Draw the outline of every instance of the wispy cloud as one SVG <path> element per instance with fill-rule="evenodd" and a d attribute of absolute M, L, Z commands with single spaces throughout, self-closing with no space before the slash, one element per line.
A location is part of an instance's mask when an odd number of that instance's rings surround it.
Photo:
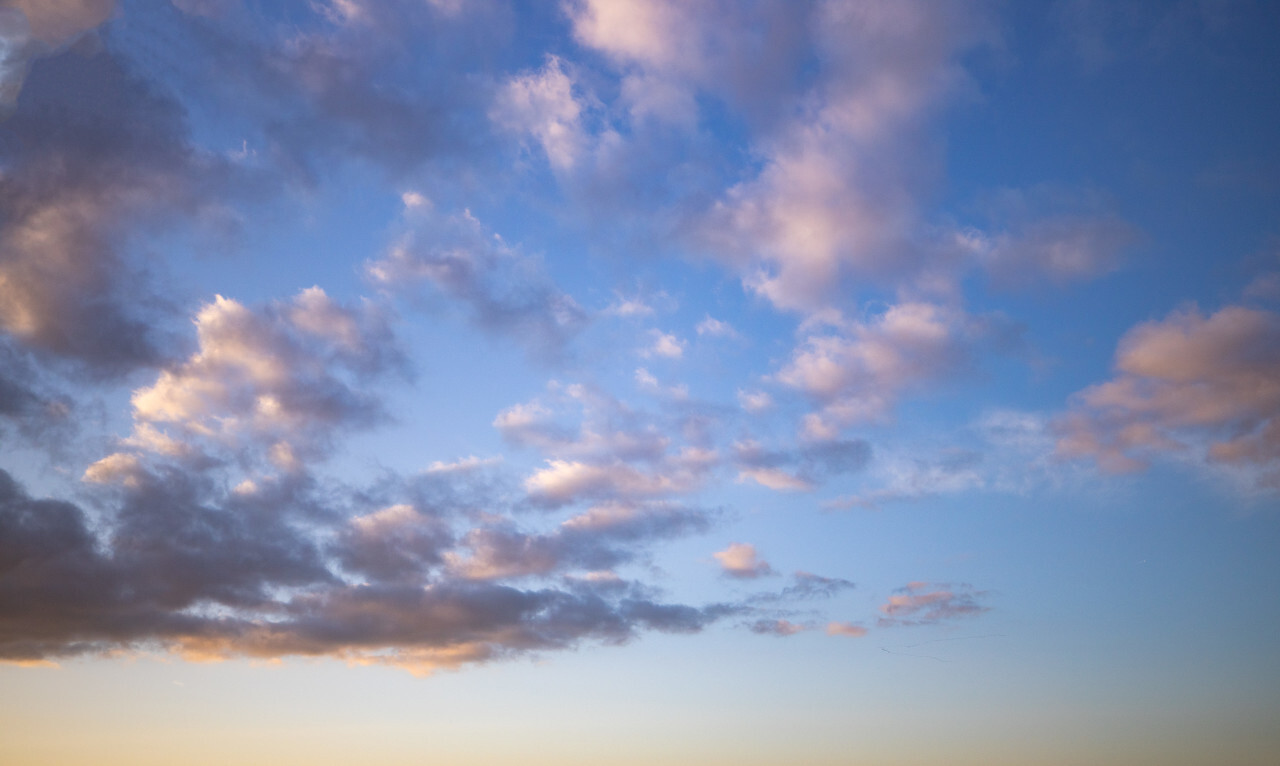
<path fill-rule="evenodd" d="M 424 284 L 464 306 L 471 320 L 483 329 L 521 339 L 537 354 L 555 356 L 563 354 L 567 343 L 587 324 L 587 314 L 573 298 L 558 289 L 546 274 L 539 259 L 525 255 L 505 243 L 499 235 L 489 231 L 468 211 L 450 215 L 438 211 L 432 202 L 416 191 L 403 194 L 405 231 L 382 258 L 365 263 L 366 276 L 378 287 L 418 297 L 418 285 Z"/>
<path fill-rule="evenodd" d="M 980 600 L 986 593 L 976 591 L 967 584 L 912 582 L 894 592 L 880 608 L 879 625 L 883 627 L 932 624 L 957 618 L 974 616 L 990 610 Z"/>

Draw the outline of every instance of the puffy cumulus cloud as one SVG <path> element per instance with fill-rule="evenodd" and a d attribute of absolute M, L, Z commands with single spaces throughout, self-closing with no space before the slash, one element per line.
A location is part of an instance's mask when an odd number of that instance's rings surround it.
<path fill-rule="evenodd" d="M 857 638 L 865 636 L 868 632 L 867 628 L 853 623 L 834 621 L 828 623 L 825 629 L 826 634 L 832 636 L 839 636 Z"/>
<path fill-rule="evenodd" d="M 299 459 L 323 450 L 334 429 L 373 424 L 383 415 L 378 400 L 361 385 L 404 364 L 384 315 L 368 302 L 350 309 L 335 302 L 318 287 L 305 289 L 292 299 L 253 309 L 222 295 L 200 309 L 195 318 L 198 348 L 189 358 L 163 369 L 153 385 L 136 390 L 132 398 L 134 417 L 139 426 L 129 444 L 171 455 L 181 455 L 182 447 L 157 427 L 170 426 L 184 436 L 204 437 L 219 445 L 243 447 L 250 443 L 268 446 L 268 457 L 283 470 L 295 470 Z"/>
<path fill-rule="evenodd" d="M 842 428 L 858 422 L 885 420 L 897 399 L 905 392 L 964 373 L 971 365 L 977 348 L 984 342 L 1005 343 L 1011 330 L 998 320 L 972 317 L 955 308 L 924 302 L 904 302 L 892 306 L 879 315 L 865 321 L 838 321 L 833 329 L 808 335 L 776 377 L 781 382 L 804 392 L 823 405 L 821 411 L 808 415 L 805 422 L 805 435 L 812 439 L 834 439 Z"/>
<path fill-rule="evenodd" d="M 900 3 L 832 2 L 817 5 L 811 18 L 820 72 L 797 116 L 761 147 L 763 166 L 759 176 L 731 187 L 708 213 L 700 235 L 703 247 L 743 270 L 745 284 L 780 308 L 805 311 L 828 305 L 846 276 L 857 275 L 888 277 L 909 274 L 936 255 L 937 244 L 921 221 L 917 202 L 931 172 L 932 149 L 923 128 L 936 105 L 966 79 L 957 62 L 958 55 L 990 35 L 978 4 L 963 2 L 904 2 Z"/>
<path fill-rule="evenodd" d="M 561 172 L 572 170 L 588 147 L 588 135 L 582 124 L 584 107 L 574 93 L 574 82 L 564 70 L 563 62 L 557 56 L 548 56 L 543 69 L 518 75 L 507 81 L 497 94 L 489 117 L 501 128 L 517 134 L 528 135 L 538 142 L 552 168 Z"/>
<path fill-rule="evenodd" d="M 534 505 L 558 507 L 586 499 L 644 499 L 665 497 L 689 493 L 701 485 L 714 458 L 696 449 L 689 448 L 665 458 L 652 468 L 642 469 L 617 461 L 606 463 L 590 463 L 562 460 L 548 460 L 546 467 L 535 472 L 525 480 L 524 487 Z"/>
<path fill-rule="evenodd" d="M 894 592 L 880 608 L 879 624 L 883 627 L 903 625 L 918 625 L 933 624 L 961 617 L 976 616 L 991 609 L 979 601 L 986 593 L 973 590 L 968 584 L 912 582 Z"/>
<path fill-rule="evenodd" d="M 754 579 L 775 574 L 774 570 L 764 559 L 760 557 L 754 545 L 734 542 L 730 544 L 725 550 L 714 553 L 713 556 L 719 564 L 723 573 L 730 577 L 742 579 Z"/>
<path fill-rule="evenodd" d="M 614 502 L 595 506 L 583 513 L 570 517 L 549 533 L 525 533 L 508 524 L 475 528 L 461 541 L 469 553 L 465 555 L 454 553 L 449 556 L 450 570 L 465 578 L 486 580 L 537 575 L 546 575 L 571 569 L 593 572 L 607 571 L 633 560 L 640 553 L 636 546 L 653 540 L 670 539 L 704 531 L 710 527 L 710 515 L 703 511 L 665 504 L 639 504 Z"/>
<path fill-rule="evenodd" d="M 665 425 L 647 414 L 633 409 L 607 393 L 591 386 L 553 382 L 549 387 L 549 403 L 536 399 L 506 408 L 497 415 L 493 424 L 507 442 L 515 446 L 532 447 L 551 457 L 592 461 L 596 460 L 651 461 L 660 459 L 674 444 Z"/>
<path fill-rule="evenodd" d="M 163 361 L 169 341 L 156 319 L 169 313 L 156 294 L 147 290 L 147 271 L 129 251 L 128 244 L 141 229 L 169 224 L 178 215 L 194 220 L 215 207 L 213 192 L 230 188 L 231 175 L 227 163 L 194 150 L 189 143 L 182 108 L 130 74 L 110 53 L 70 51 L 36 61 L 5 129 L 9 139 L 0 144 L 0 252 L 0 329 L 27 349 L 77 362 L 95 374 L 115 374 Z M 79 7 L 72 3 L 54 3 L 51 7 Z"/>
<path fill-rule="evenodd" d="M 687 343 L 670 333 L 664 333 L 658 330 L 651 330 L 649 336 L 652 342 L 640 351 L 640 355 L 645 358 L 661 358 L 677 360 L 683 357 Z"/>
<path fill-rule="evenodd" d="M 57 52 L 75 43 L 82 37 L 92 32 L 112 16 L 116 5 L 115 0 L 8 0 L 0 10 L 0 117 L 7 115 L 17 100 L 32 61 Z"/>
<path fill-rule="evenodd" d="M 452 529 L 445 520 L 436 515 L 424 512 L 411 505 L 401 503 L 367 514 L 351 518 L 338 532 L 333 550 L 345 570 L 383 582 L 422 581 L 433 567 L 442 562 L 444 551 L 454 543 Z"/>
<path fill-rule="evenodd" d="M 553 382 L 550 389 L 552 407 L 538 399 L 508 408 L 495 417 L 494 425 L 510 444 L 538 449 L 547 459 L 545 466 L 527 477 L 523 484 L 532 504 L 550 509 L 583 500 L 641 500 L 683 495 L 700 489 L 720 462 L 720 455 L 711 447 L 702 444 L 696 433 L 682 446 L 672 438 L 690 424 L 687 418 L 673 421 L 634 410 L 601 390 L 578 384 L 565 385 Z"/>
<path fill-rule="evenodd" d="M 537 354 L 554 356 L 563 353 L 567 343 L 586 325 L 589 316 L 572 297 L 558 289 L 544 271 L 540 260 L 520 253 L 482 225 L 468 210 L 451 216 L 442 213 L 422 195 L 411 191 L 403 196 L 405 231 L 382 258 L 365 263 L 365 273 L 376 286 L 400 292 L 413 291 L 418 284 L 426 283 L 445 296 L 464 305 L 472 321 L 483 329 L 514 337 L 526 343 Z"/>
<path fill-rule="evenodd" d="M 1153 455 L 1203 448 L 1210 462 L 1252 470 L 1258 485 L 1280 489 L 1280 316 L 1274 312 L 1240 306 L 1228 306 L 1207 317 L 1194 307 L 1173 312 L 1163 319 L 1142 323 L 1126 333 L 1117 346 L 1114 378 L 1076 393 L 1070 410 L 1053 423 L 1059 437 L 1056 450 L 1061 457 L 1092 457 L 1104 470 L 1119 472 L 1141 470 Z"/>
<path fill-rule="evenodd" d="M 93 523 L 71 503 L 30 498 L 4 471 L 0 471 L 0 660 L 31 661 L 94 653 L 162 649 L 195 658 L 325 656 L 356 662 L 392 664 L 420 672 L 534 652 L 569 648 L 586 641 L 620 644 L 647 630 L 689 633 L 738 610 L 731 605 L 691 606 L 657 602 L 649 589 L 614 578 L 578 577 L 569 588 L 522 589 L 487 578 L 464 577 L 440 568 L 452 546 L 445 515 L 416 505 L 397 504 L 346 519 L 314 510 L 322 494 L 304 481 L 275 482 L 248 492 L 221 492 L 218 483 L 188 471 L 152 471 L 139 467 L 133 484 L 120 490 L 107 515 Z M 701 518 L 673 508 L 640 510 L 605 506 L 570 520 L 561 527 L 560 567 L 629 557 L 626 545 L 680 533 Z M 353 583 L 332 567 L 361 576 Z"/>
<path fill-rule="evenodd" d="M 695 0 L 687 3 L 675 0 L 607 2 L 603 0 L 573 0 L 565 4 L 577 42 L 601 53 L 622 71 L 620 94 L 633 122 L 655 121 L 692 131 L 698 120 L 697 95 L 699 91 L 714 93 L 762 123 L 773 118 L 772 110 L 784 95 L 795 89 L 796 71 L 803 58 L 803 42 L 808 32 L 812 2 L 770 1 L 746 4 L 722 0 Z"/>

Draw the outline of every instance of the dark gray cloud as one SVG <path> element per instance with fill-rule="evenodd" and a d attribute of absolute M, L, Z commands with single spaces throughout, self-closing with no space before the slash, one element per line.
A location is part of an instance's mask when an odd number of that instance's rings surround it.
<path fill-rule="evenodd" d="M 173 468 L 136 469 L 102 498 L 105 511 L 91 517 L 73 503 L 30 498 L 7 473 L 0 471 L 0 659 L 27 661 L 117 650 L 162 649 L 204 657 L 322 655 L 397 665 L 420 671 L 575 646 L 584 641 L 623 644 L 643 631 L 694 632 L 741 609 L 730 605 L 691 606 L 661 602 L 651 589 L 597 573 L 573 578 L 563 587 L 519 588 L 493 578 L 460 577 L 446 564 L 463 550 L 476 555 L 475 536 L 456 538 L 451 511 L 401 504 L 346 519 L 333 514 L 333 496 L 304 476 L 289 477 L 251 492 L 226 492 L 214 475 Z M 542 569 L 549 573 L 629 560 L 648 542 L 704 529 L 706 518 L 694 511 L 673 508 L 587 513 L 565 523 L 558 532 L 514 544 L 515 559 L 549 543 L 556 561 Z M 347 580 L 341 572 L 360 574 L 361 580 Z"/>
<path fill-rule="evenodd" d="M 144 228 L 162 226 L 176 215 L 195 217 L 229 178 L 226 163 L 196 151 L 188 144 L 184 110 L 131 73 L 107 51 L 74 49 L 33 62 L 12 116 L 0 126 L 0 296 L 0 328 L 24 346 L 55 358 L 71 360 L 94 374 L 110 375 L 161 362 L 175 345 L 156 319 L 172 313 L 157 291 L 147 289 L 149 268 L 129 250 L 130 238 Z"/>

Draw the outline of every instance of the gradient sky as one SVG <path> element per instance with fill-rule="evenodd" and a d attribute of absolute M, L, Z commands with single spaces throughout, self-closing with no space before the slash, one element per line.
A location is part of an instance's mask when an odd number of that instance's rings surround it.
<path fill-rule="evenodd" d="M 0 762 L 7 764 L 840 764 L 1270 766 L 1280 759 L 1280 4 L 1239 0 L 1014 2 L 813 0 L 0 0 Z"/>

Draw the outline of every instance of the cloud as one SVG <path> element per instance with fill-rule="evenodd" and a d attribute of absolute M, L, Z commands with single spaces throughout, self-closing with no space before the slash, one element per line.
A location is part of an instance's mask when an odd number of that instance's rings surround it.
<path fill-rule="evenodd" d="M 1009 334 L 999 321 L 979 319 L 947 306 L 922 302 L 904 302 L 891 306 L 879 315 L 865 321 L 839 322 L 834 330 L 808 335 L 776 377 L 778 381 L 802 391 L 823 405 L 821 410 L 806 417 L 804 434 L 810 439 L 832 439 L 845 427 L 860 422 L 884 420 L 901 394 L 966 373 L 980 344 Z"/>
<path fill-rule="evenodd" d="M 132 75 L 112 54 L 72 51 L 35 61 L 5 132 L 12 138 L 0 144 L 0 161 L 6 169 L 0 177 L 0 328 L 22 346 L 46 356 L 72 361 L 96 376 L 122 374 L 142 366 L 156 365 L 169 356 L 174 341 L 161 327 L 173 311 L 150 287 L 148 271 L 128 247 L 136 234 L 164 226 L 181 217 L 194 222 L 214 207 L 213 196 L 231 187 L 231 172 L 225 162 L 197 151 L 189 145 L 183 109 Z M 72 22 L 76 4 L 64 3 Z"/>
<path fill-rule="evenodd" d="M 824 507 L 839 509 L 858 508 L 876 510 L 889 503 L 916 500 L 931 496 L 984 488 L 988 485 L 988 478 L 983 468 L 984 453 L 961 448 L 953 448 L 942 452 L 941 456 L 935 459 L 923 459 L 917 458 L 891 465 L 880 472 L 888 474 L 886 485 L 866 493 L 846 497 L 827 503 Z"/>
<path fill-rule="evenodd" d="M 834 440 L 809 444 L 796 451 L 781 451 L 767 450 L 758 442 L 749 439 L 736 442 L 733 446 L 734 458 L 740 469 L 739 481 L 749 478 L 762 485 L 777 490 L 810 491 L 824 479 L 861 470 L 870 459 L 871 451 L 869 444 L 861 440 Z M 796 466 L 792 472 L 784 469 L 791 466 Z"/>
<path fill-rule="evenodd" d="M 607 463 L 586 463 L 578 461 L 548 460 L 545 468 L 538 470 L 525 480 L 524 487 L 534 505 L 558 507 L 581 500 L 604 499 L 646 499 L 685 494 L 700 486 L 708 466 L 706 456 L 698 452 L 686 450 L 663 461 L 654 470 L 641 470 L 618 461 Z"/>
<path fill-rule="evenodd" d="M 745 411 L 755 414 L 766 411 L 772 408 L 774 403 L 772 398 L 767 392 L 761 391 L 748 391 L 740 389 L 737 393 L 738 400 L 740 405 Z"/>
<path fill-rule="evenodd" d="M 540 145 L 553 170 L 562 171 L 572 170 L 586 150 L 588 139 L 581 123 L 583 108 L 573 93 L 574 82 L 564 70 L 561 58 L 549 55 L 542 70 L 516 76 L 507 81 L 497 94 L 489 117 L 499 126 L 514 133 L 531 135 Z"/>
<path fill-rule="evenodd" d="M 978 601 L 986 593 L 974 591 L 971 586 L 960 584 L 913 582 L 897 590 L 880 608 L 879 625 L 883 627 L 933 624 L 961 617 L 976 616 L 991 609 Z"/>
<path fill-rule="evenodd" d="M 739 269 L 747 286 L 780 308 L 805 312 L 828 306 L 848 276 L 890 277 L 912 272 L 930 256 L 929 234 L 921 223 L 917 202 L 932 173 L 933 150 L 923 130 L 928 115 L 966 79 L 956 60 L 959 54 L 988 36 L 982 13 L 970 3 L 903 2 L 890 4 L 828 3 L 817 6 L 808 21 L 813 27 L 820 75 L 792 119 L 759 148 L 764 160 L 759 175 L 729 188 L 707 214 L 698 236 L 703 247 Z"/>
<path fill-rule="evenodd" d="M 687 343 L 672 334 L 662 332 L 658 330 L 653 330 L 649 332 L 652 340 L 652 344 L 641 351 L 641 356 L 647 358 L 682 359 Z"/>
<path fill-rule="evenodd" d="M 692 437 L 682 447 L 673 437 L 681 424 L 633 410 L 611 396 L 591 386 L 553 383 L 549 388 L 554 398 L 552 408 L 539 399 L 513 406 L 499 413 L 494 422 L 505 440 L 514 445 L 536 448 L 547 458 L 544 466 L 526 478 L 524 485 L 531 503 L 544 508 L 554 508 L 580 501 L 653 499 L 689 493 L 702 487 L 720 459 L 716 451 Z"/>
<path fill-rule="evenodd" d="M 180 440 L 198 439 L 213 447 L 240 449 L 256 445 L 267 449 L 267 456 L 282 470 L 296 470 L 299 458 L 324 453 L 335 430 L 371 425 L 385 416 L 377 399 L 362 384 L 402 367 L 404 363 L 384 315 L 368 302 L 352 309 L 338 304 L 315 286 L 292 298 L 254 309 L 220 295 L 200 309 L 195 318 L 198 348 L 188 359 L 165 366 L 153 385 L 135 390 L 132 399 L 136 429 L 128 444 L 171 456 L 181 456 L 187 449 L 159 428 L 173 428 Z"/>
<path fill-rule="evenodd" d="M 829 636 L 840 636 L 856 638 L 865 636 L 868 631 L 865 627 L 851 623 L 845 622 L 832 621 L 826 626 L 825 631 Z"/>
<path fill-rule="evenodd" d="M 788 620 L 779 618 L 780 619 L 760 619 L 749 624 L 748 628 L 751 632 L 762 635 L 771 635 L 779 637 L 788 637 L 808 629 L 806 626 L 794 623 Z"/>
<path fill-rule="evenodd" d="M 76 430 L 75 403 L 51 382 L 29 353 L 14 348 L 13 344 L 0 340 L 0 437 L 7 438 L 15 435 L 32 444 L 38 444 L 48 451 L 55 452 L 65 445 Z"/>
<path fill-rule="evenodd" d="M 781 602 L 787 603 L 833 597 L 842 592 L 857 587 L 854 582 L 841 578 L 827 577 L 797 570 L 792 576 L 792 584 L 776 592 L 763 593 L 752 596 L 748 602 L 754 604 L 775 604 Z"/>
<path fill-rule="evenodd" d="M 698 106 L 695 97 L 699 91 L 710 92 L 747 112 L 755 120 L 765 121 L 775 117 L 768 112 L 793 85 L 793 73 L 804 55 L 802 42 L 810 19 L 810 4 L 789 2 L 738 3 L 715 0 L 639 2 L 633 1 L 574 0 L 565 4 L 576 41 L 603 54 L 624 73 L 620 85 L 622 100 L 634 123 L 649 120 L 690 130 L 697 126 Z"/>
<path fill-rule="evenodd" d="M 566 588 L 521 589 L 498 581 L 498 573 L 477 568 L 502 564 L 511 577 L 631 560 L 647 542 L 705 529 L 706 514 L 672 506 L 600 506 L 563 522 L 551 535 L 493 537 L 496 530 L 484 526 L 455 539 L 449 513 L 400 503 L 345 518 L 322 506 L 335 498 L 305 478 L 271 479 L 244 492 L 223 492 L 220 482 L 198 471 L 130 466 L 133 482 L 110 489 L 104 515 L 94 523 L 73 503 L 31 499 L 6 472 L 0 471 L 0 660 L 31 661 L 86 654 L 163 649 L 193 658 L 319 656 L 400 666 L 420 673 L 540 651 L 568 649 L 588 640 L 618 645 L 647 630 L 689 633 L 738 610 L 725 604 L 697 607 L 655 601 L 651 589 L 612 578 L 581 577 Z M 557 561 L 537 567 L 529 552 L 548 546 Z"/>
<path fill-rule="evenodd" d="M 712 318 L 708 314 L 696 327 L 696 331 L 699 336 L 719 337 L 735 339 L 740 337 L 739 333 L 728 323 L 723 321 Z"/>
<path fill-rule="evenodd" d="M 54 54 L 70 46 L 108 20 L 114 13 L 116 0 L 11 0 L 0 11 L 0 117 L 7 115 L 17 100 L 32 62 L 37 59 Z"/>
<path fill-rule="evenodd" d="M 1205 317 L 1195 306 L 1173 312 L 1162 320 L 1147 321 L 1126 332 L 1117 346 L 1114 378 L 1076 393 L 1070 409 L 1052 424 L 1059 435 L 1057 450 L 1061 457 L 1092 457 L 1102 469 L 1115 472 L 1141 471 L 1151 457 L 1192 449 L 1216 464 L 1253 470 L 1257 486 L 1280 489 L 1280 314 L 1233 304 Z"/>
<path fill-rule="evenodd" d="M 636 369 L 634 376 L 637 386 L 642 390 L 648 393 L 667 398 L 674 401 L 686 401 L 689 397 L 688 385 L 682 384 L 677 384 L 669 386 L 663 386 L 654 375 L 644 367 Z"/>
<path fill-rule="evenodd" d="M 506 244 L 497 234 L 490 232 L 468 211 L 451 215 L 442 214 L 421 194 L 410 192 L 403 196 L 405 232 L 382 258 L 365 263 L 365 273 L 376 286 L 413 296 L 418 284 L 426 283 L 440 293 L 466 307 L 472 321 L 483 330 L 510 336 L 526 343 L 536 354 L 560 356 L 568 342 L 587 325 L 588 316 L 573 298 L 559 290 L 547 276 L 539 259 L 524 255 Z"/>
<path fill-rule="evenodd" d="M 970 228 L 956 233 L 960 248 L 967 251 L 988 274 L 998 287 L 1018 287 L 1045 280 L 1059 284 L 1092 278 L 1114 270 L 1120 265 L 1122 255 L 1140 241 L 1140 231 L 1108 209 L 1115 204 L 1100 193 L 1041 185 L 1025 189 L 1002 189 L 989 196 L 986 205 L 992 230 L 984 232 Z"/>
<path fill-rule="evenodd" d="M 753 579 L 774 574 L 772 567 L 758 555 L 755 547 L 751 544 L 734 542 L 730 544 L 725 550 L 714 553 L 714 557 L 720 565 L 723 573 L 730 577 L 742 579 Z"/>
<path fill-rule="evenodd" d="M 634 560 L 639 554 L 638 546 L 653 540 L 670 539 L 708 530 L 711 515 L 698 510 L 663 504 L 640 504 L 612 502 L 595 506 L 564 521 L 550 533 L 538 534 L 525 533 L 506 523 L 473 529 L 462 542 L 469 554 L 449 554 L 451 571 L 468 579 L 491 579 L 553 574 L 570 569 L 604 571 Z"/>
<path fill-rule="evenodd" d="M 339 531 L 332 550 L 345 570 L 367 576 L 381 582 L 419 582 L 425 579 L 431 568 L 443 562 L 444 553 L 454 542 L 452 531 L 444 519 L 403 503 L 350 519 Z"/>

